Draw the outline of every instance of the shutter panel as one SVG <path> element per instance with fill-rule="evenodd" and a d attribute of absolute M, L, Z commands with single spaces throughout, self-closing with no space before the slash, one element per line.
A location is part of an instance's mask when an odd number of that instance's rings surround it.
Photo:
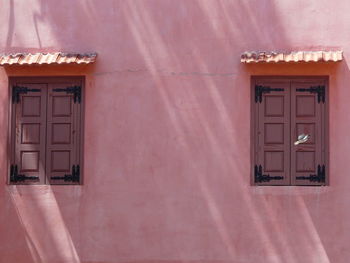
<path fill-rule="evenodd" d="M 45 157 L 46 112 L 46 104 L 47 92 L 45 84 L 35 84 L 19 83 L 12 87 L 12 131 L 11 147 L 12 149 L 10 183 L 25 184 L 45 184 Z M 17 176 L 13 175 L 15 170 Z"/>
<path fill-rule="evenodd" d="M 253 184 L 264 185 L 286 185 L 290 184 L 290 132 L 290 85 L 288 81 L 281 81 L 277 82 L 269 81 L 258 81 L 255 87 L 255 109 L 254 137 L 255 141 L 253 179 Z M 260 98 L 258 92 L 259 87 L 266 88 L 264 92 L 260 92 Z"/>
<path fill-rule="evenodd" d="M 310 92 L 310 87 L 323 87 L 326 85 L 322 82 L 316 82 L 305 81 L 301 82 L 292 82 L 291 88 L 292 90 L 291 121 L 292 125 L 291 144 L 291 162 L 292 184 L 299 185 L 324 185 L 326 182 L 321 177 L 319 181 L 316 176 L 322 174 L 324 168 L 326 156 L 325 155 L 326 138 L 325 133 L 325 107 L 327 100 L 323 102 L 322 96 L 320 99 L 318 94 L 314 92 Z M 308 140 L 297 145 L 293 143 L 298 140 L 298 136 L 302 134 L 309 135 Z"/>
<path fill-rule="evenodd" d="M 78 169 L 80 170 L 80 139 L 81 129 L 80 124 L 81 104 L 74 94 L 63 90 L 69 87 L 73 87 L 76 83 L 61 83 L 57 84 L 50 84 L 48 91 L 47 129 L 47 161 L 46 172 L 51 184 L 76 184 L 81 181 L 74 176 Z"/>

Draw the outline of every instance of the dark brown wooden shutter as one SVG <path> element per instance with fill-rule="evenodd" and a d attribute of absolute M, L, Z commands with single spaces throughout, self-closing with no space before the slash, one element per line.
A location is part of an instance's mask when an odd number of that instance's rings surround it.
<path fill-rule="evenodd" d="M 81 105 L 80 100 L 77 96 L 70 92 L 64 91 L 65 89 L 75 87 L 76 83 L 63 83 L 61 84 L 49 84 L 48 95 L 47 126 L 47 161 L 46 172 L 51 184 L 75 184 L 81 182 L 69 176 L 74 176 L 74 173 L 80 172 L 80 143 L 81 129 L 80 125 L 81 115 Z"/>
<path fill-rule="evenodd" d="M 290 142 L 290 96 L 289 81 L 283 81 L 275 82 L 271 81 L 258 81 L 253 88 L 255 95 L 255 103 L 254 140 L 255 138 L 254 156 L 253 183 L 260 185 L 286 185 L 290 184 L 290 150 L 289 146 Z"/>
<path fill-rule="evenodd" d="M 25 184 L 41 184 L 45 183 L 45 158 L 46 153 L 45 149 L 46 119 L 46 104 L 47 92 L 45 84 L 37 84 L 17 83 L 11 87 L 12 89 L 12 131 L 11 146 L 12 150 L 11 163 L 10 183 Z"/>
<path fill-rule="evenodd" d="M 324 81 L 318 82 L 305 80 L 292 82 L 291 89 L 291 131 L 291 163 L 292 185 L 322 185 L 326 184 L 326 162 L 325 150 L 326 146 L 325 123 L 325 106 L 327 102 L 325 96 L 325 85 Z M 298 136 L 302 134 L 309 135 L 309 140 L 294 146 L 294 142 L 298 140 Z M 318 88 L 320 92 L 317 92 Z"/>

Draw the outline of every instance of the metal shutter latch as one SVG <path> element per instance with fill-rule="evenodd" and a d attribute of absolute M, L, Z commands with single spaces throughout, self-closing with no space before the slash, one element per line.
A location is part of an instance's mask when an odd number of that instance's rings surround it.
<path fill-rule="evenodd" d="M 254 170 L 254 179 L 255 183 L 268 182 L 271 180 L 283 180 L 284 177 L 282 176 L 271 176 L 268 174 L 263 174 L 262 171 L 262 167 L 260 164 L 259 166 L 255 165 Z"/>
<path fill-rule="evenodd" d="M 61 88 L 56 88 L 52 90 L 55 92 L 66 92 L 68 94 L 73 94 L 73 99 L 74 103 L 78 102 L 80 105 L 81 101 L 81 87 L 79 86 L 71 86 L 73 87 Z"/>
<path fill-rule="evenodd" d="M 13 85 L 12 92 L 12 103 L 19 103 L 20 101 L 20 94 L 27 94 L 29 92 L 41 92 L 41 89 L 30 89 L 26 87 L 14 86 Z"/>
<path fill-rule="evenodd" d="M 304 92 L 317 93 L 318 103 L 323 102 L 321 103 L 325 103 L 325 86 L 313 86 L 309 88 L 297 88 L 296 91 L 300 92 Z"/>
<path fill-rule="evenodd" d="M 296 179 L 299 180 L 309 180 L 311 182 L 325 183 L 325 165 L 318 165 L 317 168 L 317 174 L 311 174 L 308 176 L 297 176 Z"/>
<path fill-rule="evenodd" d="M 27 176 L 23 174 L 18 174 L 18 166 L 16 165 L 11 165 L 10 168 L 10 182 L 14 182 L 12 183 L 18 182 L 22 182 L 26 180 L 39 180 L 39 177 L 35 176 Z"/>
<path fill-rule="evenodd" d="M 284 88 L 273 88 L 266 86 L 256 85 L 255 88 L 255 102 L 258 103 L 258 102 L 261 103 L 262 101 L 262 94 L 265 93 L 271 93 L 271 91 L 284 91 Z"/>
<path fill-rule="evenodd" d="M 66 182 L 79 182 L 80 180 L 80 166 L 78 165 L 73 165 L 72 168 L 72 174 L 67 174 L 63 176 L 55 176 L 51 177 L 51 180 L 64 180 Z"/>

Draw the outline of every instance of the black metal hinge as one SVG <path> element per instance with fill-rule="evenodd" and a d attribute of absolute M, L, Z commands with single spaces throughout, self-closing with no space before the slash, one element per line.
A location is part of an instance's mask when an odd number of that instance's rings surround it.
<path fill-rule="evenodd" d="M 322 102 L 323 104 L 325 101 L 325 86 L 313 86 L 309 88 L 297 88 L 296 91 L 303 92 L 317 93 L 318 103 Z"/>
<path fill-rule="evenodd" d="M 273 88 L 265 86 L 257 85 L 255 85 L 255 102 L 258 103 L 258 102 L 261 103 L 262 101 L 262 94 L 265 93 L 270 93 L 272 91 L 284 91 L 284 89 L 282 88 Z"/>
<path fill-rule="evenodd" d="M 34 176 L 27 176 L 23 174 L 18 174 L 18 169 L 17 165 L 11 165 L 10 168 L 10 182 L 16 183 L 17 182 L 22 182 L 26 180 L 38 180 L 39 178 L 40 177 Z"/>
<path fill-rule="evenodd" d="M 254 170 L 254 179 L 255 183 L 268 182 L 271 180 L 283 180 L 284 177 L 282 176 L 274 176 L 266 175 L 262 173 L 262 167 L 260 164 L 259 166 L 255 165 Z"/>
<path fill-rule="evenodd" d="M 317 174 L 311 174 L 308 176 L 297 176 L 296 179 L 299 180 L 309 180 L 311 182 L 325 183 L 325 165 L 318 165 L 317 170 Z"/>
<path fill-rule="evenodd" d="M 52 90 L 55 92 L 66 92 L 68 94 L 73 94 L 73 97 L 74 103 L 79 102 L 77 103 L 81 103 L 81 87 L 79 86 L 71 86 L 73 87 L 61 88 L 57 88 Z"/>
<path fill-rule="evenodd" d="M 78 165 L 73 165 L 72 168 L 72 174 L 67 174 L 63 176 L 54 176 L 50 178 L 53 180 L 64 180 L 66 182 L 79 182 L 80 180 L 80 166 Z"/>
<path fill-rule="evenodd" d="M 41 92 L 41 89 L 30 89 L 26 87 L 14 86 L 13 85 L 12 92 L 12 103 L 19 103 L 20 101 L 20 94 L 27 94 L 29 92 Z"/>

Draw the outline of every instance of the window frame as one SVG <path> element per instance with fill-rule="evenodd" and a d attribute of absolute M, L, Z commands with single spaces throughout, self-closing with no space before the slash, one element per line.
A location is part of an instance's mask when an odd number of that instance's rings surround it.
<path fill-rule="evenodd" d="M 8 127 L 7 134 L 8 132 L 7 149 L 7 168 L 6 183 L 9 185 L 48 185 L 52 186 L 69 185 L 84 185 L 84 138 L 85 134 L 84 130 L 85 118 L 85 76 L 10 76 L 8 79 Z M 79 154 L 78 162 L 80 167 L 80 178 L 79 182 L 72 183 L 68 182 L 54 184 L 50 183 L 50 181 L 47 177 L 46 170 L 44 174 L 45 178 L 45 183 L 21 182 L 10 182 L 10 175 L 11 167 L 13 160 L 13 151 L 17 151 L 15 147 L 13 148 L 12 142 L 16 137 L 13 125 L 14 118 L 16 118 L 15 114 L 13 111 L 12 95 L 13 91 L 12 87 L 17 83 L 21 82 L 31 82 L 37 84 L 60 84 L 70 82 L 74 82 L 81 86 L 80 116 L 78 116 L 80 128 L 80 135 L 78 143 L 77 150 Z M 45 149 L 47 149 L 46 141 L 45 143 Z M 45 165 L 45 171 L 46 169 L 46 163 Z M 46 121 L 47 124 L 47 118 Z"/>
<path fill-rule="evenodd" d="M 308 76 L 292 76 L 266 75 L 252 75 L 250 79 L 250 105 L 251 103 L 250 112 L 250 156 L 250 186 L 268 186 L 291 187 L 299 187 L 310 186 L 314 187 L 325 186 L 330 186 L 329 162 L 330 158 L 329 147 L 329 109 L 330 105 L 329 96 L 330 91 L 329 82 L 329 76 L 325 75 L 315 76 L 306 75 Z M 254 177 L 255 153 L 256 145 L 255 130 L 258 123 L 256 120 L 257 116 L 256 115 L 255 90 L 255 86 L 257 81 L 265 81 L 269 80 L 274 81 L 299 81 L 303 80 L 312 81 L 323 81 L 325 86 L 325 95 L 324 118 L 324 144 L 325 142 L 324 149 L 325 149 L 324 154 L 325 173 L 326 173 L 325 179 L 325 183 L 322 185 L 302 185 L 292 184 L 292 180 L 290 178 L 290 183 L 286 185 L 260 184 L 255 182 Z M 289 169 L 291 172 L 291 157 L 290 155 L 289 165 Z M 289 176 L 292 178 L 292 175 Z"/>

